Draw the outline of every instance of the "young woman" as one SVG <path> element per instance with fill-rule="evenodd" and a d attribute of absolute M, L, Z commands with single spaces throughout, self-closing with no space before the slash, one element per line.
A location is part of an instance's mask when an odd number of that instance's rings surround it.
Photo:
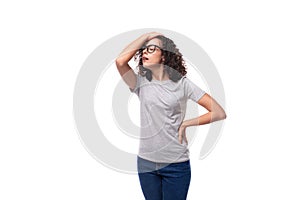
<path fill-rule="evenodd" d="M 119 72 L 125 82 L 129 87 L 130 91 L 135 93 L 139 97 L 140 103 L 140 142 L 139 151 L 137 159 L 139 179 L 144 196 L 148 200 L 182 200 L 186 199 L 190 182 L 191 172 L 186 134 L 186 128 L 190 126 L 202 125 L 226 118 L 226 114 L 220 105 L 209 95 L 187 78 L 185 64 L 181 54 L 172 40 L 159 33 L 152 32 L 144 34 L 129 44 L 121 53 L 116 60 L 116 65 Z M 190 99 L 207 109 L 207 113 L 195 118 L 183 121 L 186 110 L 186 104 L 188 99 Z M 139 61 L 139 71 L 137 75 L 128 64 L 133 57 Z"/>

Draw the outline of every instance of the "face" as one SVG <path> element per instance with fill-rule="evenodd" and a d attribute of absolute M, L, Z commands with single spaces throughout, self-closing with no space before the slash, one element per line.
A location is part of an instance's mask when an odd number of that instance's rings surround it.
<path fill-rule="evenodd" d="M 143 51 L 142 58 L 143 66 L 145 67 L 149 67 L 157 65 L 162 63 L 162 51 L 160 48 L 162 47 L 162 43 L 160 39 L 155 38 L 149 41 L 145 44 L 146 47 Z"/>

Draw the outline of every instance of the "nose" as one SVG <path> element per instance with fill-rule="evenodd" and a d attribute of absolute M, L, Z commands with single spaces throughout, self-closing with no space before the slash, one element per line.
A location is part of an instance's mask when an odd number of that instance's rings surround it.
<path fill-rule="evenodd" d="M 147 50 L 147 48 L 145 48 L 142 52 L 143 54 L 148 53 Z"/>

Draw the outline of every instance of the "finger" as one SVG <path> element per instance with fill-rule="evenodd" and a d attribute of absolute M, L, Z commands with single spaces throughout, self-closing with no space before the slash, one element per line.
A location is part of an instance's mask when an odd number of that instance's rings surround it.
<path fill-rule="evenodd" d="M 182 135 L 183 134 L 179 133 L 179 141 L 181 145 L 182 143 Z"/>
<path fill-rule="evenodd" d="M 187 139 L 186 134 L 184 134 L 184 140 L 186 143 L 187 144 L 188 144 L 188 140 Z"/>
<path fill-rule="evenodd" d="M 156 37 L 161 35 L 162 37 L 163 35 L 163 34 L 156 32 L 151 32 L 150 34 L 149 32 L 148 39 L 149 40 L 150 40 Z"/>
<path fill-rule="evenodd" d="M 182 138 L 187 144 L 188 142 L 188 140 L 187 139 L 185 130 L 183 130 L 182 133 Z"/>

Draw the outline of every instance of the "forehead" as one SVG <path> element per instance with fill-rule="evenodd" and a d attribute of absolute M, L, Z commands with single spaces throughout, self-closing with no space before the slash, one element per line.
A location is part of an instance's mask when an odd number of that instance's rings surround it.
<path fill-rule="evenodd" d="M 146 46 L 151 45 L 156 45 L 160 47 L 162 47 L 162 43 L 160 39 L 156 38 L 154 38 L 150 40 L 146 43 Z"/>

